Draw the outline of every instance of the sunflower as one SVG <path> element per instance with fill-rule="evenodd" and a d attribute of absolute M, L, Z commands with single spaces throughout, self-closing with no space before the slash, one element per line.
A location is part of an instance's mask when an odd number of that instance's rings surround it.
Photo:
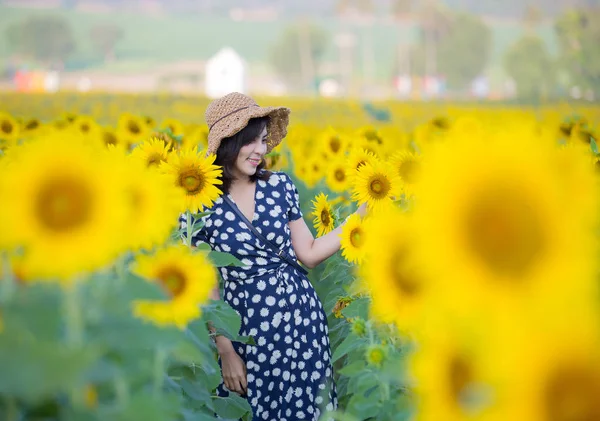
<path fill-rule="evenodd" d="M 331 205 L 328 201 L 328 196 L 322 193 L 319 193 L 312 202 L 313 206 L 313 213 L 314 218 L 313 222 L 314 226 L 317 231 L 317 236 L 323 235 L 333 230 L 335 223 L 335 217 L 332 211 Z"/>
<path fill-rule="evenodd" d="M 380 344 L 373 344 L 368 346 L 365 352 L 365 358 L 368 364 L 375 367 L 381 367 L 386 359 L 387 355 L 387 351 L 384 345 Z"/>
<path fill-rule="evenodd" d="M 418 208 L 415 214 L 415 225 L 420 237 L 418 253 L 433 278 L 444 280 L 439 285 L 448 295 L 448 302 L 456 304 L 456 311 L 464 311 L 477 304 L 490 311 L 497 305 L 499 311 L 506 311 L 509 304 L 530 306 L 550 298 L 576 305 L 578 298 L 595 294 L 596 246 L 590 219 L 580 217 L 595 212 L 597 200 L 577 200 L 582 196 L 596 198 L 594 183 L 580 187 L 588 192 L 570 193 L 556 168 L 556 149 L 532 138 L 513 133 L 506 135 L 489 133 L 486 143 L 455 139 L 447 144 L 440 144 L 428 157 L 418 184 L 419 193 Z"/>
<path fill-rule="evenodd" d="M 24 137 L 31 137 L 36 135 L 41 132 L 44 128 L 44 126 L 40 120 L 36 118 L 31 118 L 24 121 L 21 126 L 21 129 Z"/>
<path fill-rule="evenodd" d="M 130 149 L 132 145 L 140 142 L 146 139 L 150 132 L 150 130 L 142 118 L 133 115 L 128 113 L 123 113 L 119 118 L 117 125 L 117 137 L 122 140 L 127 147 L 126 149 Z"/>
<path fill-rule="evenodd" d="M 326 178 L 327 184 L 330 189 L 335 192 L 341 193 L 347 191 L 350 185 L 349 178 L 347 175 L 345 159 L 337 159 L 329 164 Z"/>
<path fill-rule="evenodd" d="M 206 149 L 208 145 L 208 127 L 195 125 L 188 130 L 184 136 L 181 147 L 185 149 L 186 148 L 193 148 L 199 150 Z"/>
<path fill-rule="evenodd" d="M 20 134 L 20 127 L 17 121 L 13 117 L 8 114 L 0 112 L 0 151 L 7 149 L 10 147 L 15 145 L 19 138 Z"/>
<path fill-rule="evenodd" d="M 567 323 L 549 324 L 547 313 L 536 319 L 526 317 L 516 321 L 512 326 L 501 326 L 492 345 L 502 357 L 502 364 L 490 363 L 490 373 L 494 375 L 497 386 L 495 400 L 498 404 L 496 417 L 490 419 L 496 421 L 512 419 L 517 420 L 549 421 L 560 420 L 597 420 L 600 415 L 600 338 L 598 334 L 600 330 L 596 307 L 593 312 L 584 315 L 577 309 L 571 309 Z"/>
<path fill-rule="evenodd" d="M 356 147 L 351 149 L 348 156 L 346 160 L 346 168 L 347 176 L 350 178 L 354 177 L 362 166 L 368 163 L 373 163 L 378 160 L 374 154 L 360 147 Z"/>
<path fill-rule="evenodd" d="M 121 149 L 111 148 L 108 152 L 112 159 L 114 172 L 118 173 L 122 185 L 128 212 L 127 233 L 125 239 L 133 251 L 141 248 L 148 249 L 164 243 L 168 240 L 171 233 L 177 224 L 177 220 L 185 198 L 183 191 L 175 186 L 167 175 L 149 169 L 144 162 L 124 153 Z"/>
<path fill-rule="evenodd" d="M 329 127 L 318 135 L 318 142 L 320 146 L 326 157 L 333 158 L 343 156 L 347 147 L 348 143 L 348 139 L 344 135 L 330 127 Z"/>
<path fill-rule="evenodd" d="M 367 288 L 372 298 L 371 309 L 373 316 L 383 322 L 395 322 L 399 329 L 405 331 L 413 329 L 422 319 L 424 309 L 432 300 L 431 288 L 418 265 L 414 255 L 414 249 L 417 238 L 416 234 L 411 230 L 411 222 L 407 216 L 395 207 L 391 207 L 385 211 L 371 217 L 363 223 L 367 232 L 363 263 L 359 268 L 359 274 L 362 282 Z"/>
<path fill-rule="evenodd" d="M 169 154 L 169 147 L 163 140 L 153 137 L 141 143 L 136 146 L 131 153 L 132 157 L 143 163 L 150 168 L 158 168 L 162 162 L 168 162 Z"/>
<path fill-rule="evenodd" d="M 183 212 L 188 210 L 193 213 L 197 213 L 201 211 L 203 207 L 211 207 L 213 203 L 222 193 L 216 186 L 222 184 L 222 180 L 220 180 L 222 173 L 221 167 L 213 165 L 216 155 L 211 155 L 206 157 L 192 149 L 181 150 L 176 154 L 171 155 L 168 162 L 163 162 L 160 167 L 160 170 L 171 176 L 173 183 L 178 187 L 184 190 L 186 195 L 185 204 L 181 210 Z"/>
<path fill-rule="evenodd" d="M 120 183 L 109 163 L 90 146 L 69 137 L 56 135 L 23 145 L 3 174 L 0 188 L 1 202 L 12 204 L 0 208 L 0 229 L 5 240 L 14 247 L 23 246 L 25 250 L 24 264 L 33 278 L 57 278 L 68 281 L 74 277 L 109 264 L 123 248 L 121 233 L 125 222 L 125 205 Z"/>
<path fill-rule="evenodd" d="M 160 126 L 160 130 L 168 129 L 174 137 L 175 136 L 179 136 L 184 135 L 185 131 L 184 125 L 178 120 L 173 118 L 168 118 L 164 120 L 163 120 Z"/>
<path fill-rule="evenodd" d="M 394 200 L 398 197 L 401 191 L 401 180 L 390 164 L 385 162 L 376 161 L 361 166 L 354 180 L 353 191 L 353 200 L 359 203 L 367 203 L 368 208 L 378 211 L 392 204 Z"/>
<path fill-rule="evenodd" d="M 107 128 L 102 128 L 101 141 L 101 143 L 105 146 L 115 146 L 122 145 L 116 133 L 113 129 Z"/>
<path fill-rule="evenodd" d="M 493 379 L 488 373 L 489 361 L 493 355 L 502 358 L 498 353 L 492 353 L 490 349 L 482 349 L 477 347 L 462 334 L 454 333 L 452 329 L 447 328 L 439 331 L 435 339 L 425 341 L 408 359 L 408 372 L 414 383 L 414 389 L 416 396 L 415 421 L 436 421 L 441 419 L 449 421 L 478 420 L 485 420 L 491 409 L 495 392 Z M 509 418 L 525 420 L 529 418 Z"/>
<path fill-rule="evenodd" d="M 153 323 L 159 326 L 176 326 L 182 329 L 186 327 L 188 323 L 201 316 L 200 306 L 208 300 L 211 292 L 217 284 L 217 275 L 215 270 L 203 253 L 194 252 L 181 244 L 160 250 L 153 255 L 139 255 L 136 259 L 132 272 L 151 281 L 159 283 L 167 296 L 166 301 L 155 301 L 141 300 L 134 303 L 134 312 L 135 316 Z"/>
<path fill-rule="evenodd" d="M 396 171 L 402 181 L 402 185 L 405 195 L 410 198 L 414 192 L 414 187 L 418 179 L 421 166 L 421 157 L 413 152 L 405 151 L 399 151 L 392 156 L 389 161 L 392 166 Z"/>
<path fill-rule="evenodd" d="M 81 115 L 76 117 L 74 121 L 72 121 L 70 128 L 78 135 L 88 138 L 101 137 L 102 135 L 102 130 L 93 118 L 86 116 Z"/>
<path fill-rule="evenodd" d="M 365 246 L 367 233 L 362 223 L 360 215 L 356 214 L 352 214 L 347 218 L 346 222 L 342 227 L 342 231 L 340 235 L 341 240 L 342 256 L 348 261 L 352 263 L 359 264 L 361 263 L 366 253 L 366 248 Z"/>

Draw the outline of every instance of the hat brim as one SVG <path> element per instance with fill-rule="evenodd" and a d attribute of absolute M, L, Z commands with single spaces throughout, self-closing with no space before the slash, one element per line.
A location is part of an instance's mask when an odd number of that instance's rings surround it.
<path fill-rule="evenodd" d="M 252 106 L 219 121 L 209 130 L 208 139 L 208 147 L 205 155 L 216 154 L 222 140 L 238 133 L 247 125 L 250 119 L 268 116 L 269 120 L 267 127 L 267 154 L 283 140 L 287 134 L 287 127 L 289 123 L 289 119 L 290 109 L 286 107 L 268 107 Z"/>

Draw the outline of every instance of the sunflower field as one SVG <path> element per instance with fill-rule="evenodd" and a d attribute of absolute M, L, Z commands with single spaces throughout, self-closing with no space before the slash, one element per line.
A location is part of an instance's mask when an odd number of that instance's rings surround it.
<path fill-rule="evenodd" d="M 598 240 L 600 107 L 554 104 L 533 108 L 491 104 L 401 103 L 259 97 L 260 105 L 285 105 L 293 109 L 287 139 L 266 158 L 268 168 L 288 172 L 298 187 L 304 217 L 316 236 L 326 234 L 344 222 L 340 251 L 309 273 L 327 313 L 340 408 L 328 415 L 334 420 L 433 421 L 447 420 L 600 421 L 600 314 Z M 208 133 L 202 117 L 209 101 L 204 98 L 162 95 L 73 94 L 27 95 L 1 93 L 0 105 L 0 420 L 251 420 L 251 408 L 242 396 L 218 397 L 215 393 L 221 374 L 206 322 L 233 341 L 254 345 L 254 337 L 242 335 L 240 316 L 225 301 L 209 299 L 210 291 L 220 282 L 217 267 L 244 264 L 229 254 L 187 246 L 204 213 L 218 196 L 221 170 L 204 152 Z M 351 213 L 366 201 L 368 212 L 363 219 Z"/>

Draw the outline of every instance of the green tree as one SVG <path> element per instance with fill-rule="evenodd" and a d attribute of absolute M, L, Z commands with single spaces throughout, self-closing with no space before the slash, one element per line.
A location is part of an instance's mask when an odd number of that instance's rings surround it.
<path fill-rule="evenodd" d="M 284 80 L 291 84 L 298 85 L 308 85 L 314 82 L 315 70 L 325 51 L 329 40 L 329 36 L 327 32 L 320 27 L 313 24 L 301 22 L 288 27 L 276 43 L 271 46 L 269 53 L 269 58 L 270 62 L 274 68 Z"/>
<path fill-rule="evenodd" d="M 543 41 L 538 37 L 530 35 L 525 35 L 511 46 L 504 57 L 504 66 L 507 73 L 516 83 L 517 93 L 519 98 L 527 100 L 539 100 L 550 94 L 555 81 L 554 66 L 553 60 L 549 54 Z"/>
<path fill-rule="evenodd" d="M 590 89 L 600 96 L 600 47 L 600 8 L 586 10 L 574 10 L 567 12 L 557 19 L 554 26 L 559 45 L 559 65 L 568 77 L 571 85 L 577 85 L 584 89 Z"/>
<path fill-rule="evenodd" d="M 91 40 L 95 48 L 103 55 L 106 62 L 114 60 L 114 53 L 116 45 L 123 36 L 123 31 L 121 27 L 111 23 L 106 23 L 104 24 L 98 24 L 91 28 L 90 33 Z"/>
<path fill-rule="evenodd" d="M 481 74 L 487 65 L 492 43 L 492 38 L 490 29 L 479 17 L 464 13 L 454 13 L 438 9 L 430 9 L 425 16 L 421 15 L 422 27 L 420 40 L 411 52 L 411 65 L 413 74 L 440 74 L 445 75 L 449 87 L 456 89 L 464 88 L 477 76 Z"/>
<path fill-rule="evenodd" d="M 478 16 L 461 13 L 454 16 L 448 28 L 446 35 L 439 43 L 437 50 L 437 61 L 439 73 L 445 75 L 449 87 L 458 89 L 467 87 L 474 78 L 481 74 L 487 65 L 492 44 L 492 38 L 490 29 Z"/>
<path fill-rule="evenodd" d="M 58 64 L 62 64 L 75 49 L 75 40 L 68 22 L 64 19 L 56 16 L 34 16 L 22 22 L 14 24 L 8 27 L 6 35 L 10 46 L 13 51 L 27 56 L 40 62 L 48 64 L 53 63 Z"/>

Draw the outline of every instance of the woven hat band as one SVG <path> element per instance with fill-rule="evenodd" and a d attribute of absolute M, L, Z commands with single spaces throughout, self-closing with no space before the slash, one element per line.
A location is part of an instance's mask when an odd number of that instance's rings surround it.
<path fill-rule="evenodd" d="M 220 121 L 238 112 L 251 107 L 252 106 L 258 106 L 256 105 L 249 105 L 251 106 L 247 106 L 236 109 L 225 115 L 216 120 L 209 128 L 209 131 Z"/>

